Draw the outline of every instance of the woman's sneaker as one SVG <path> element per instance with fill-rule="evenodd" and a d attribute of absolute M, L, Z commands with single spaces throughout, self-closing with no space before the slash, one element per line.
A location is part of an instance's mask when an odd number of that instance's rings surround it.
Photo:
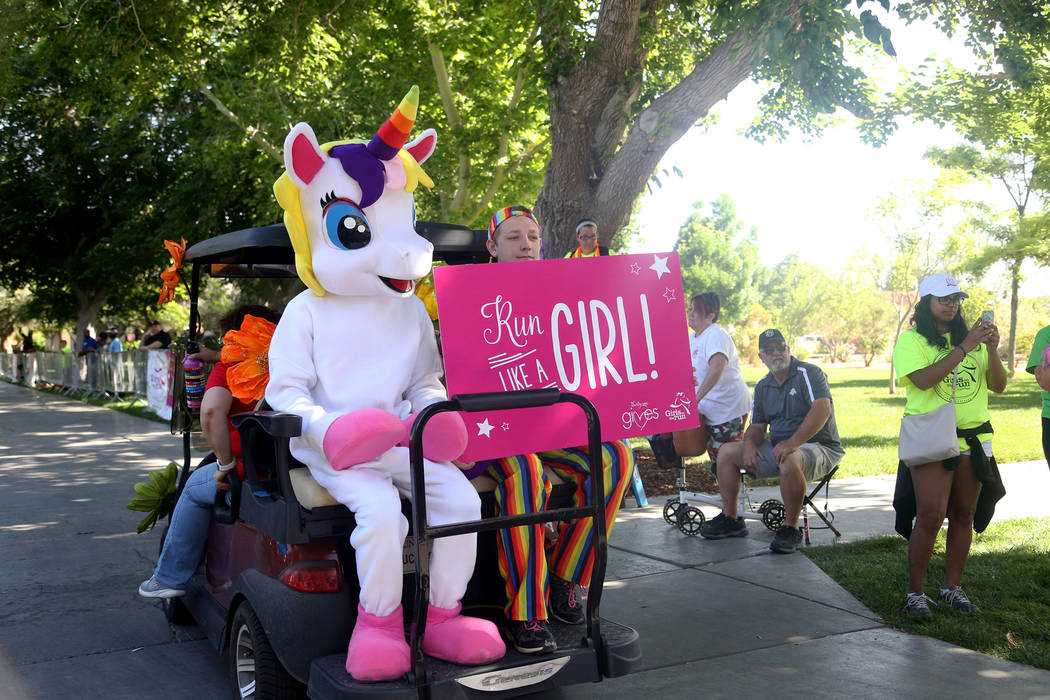
<path fill-rule="evenodd" d="M 921 619 L 929 618 L 933 615 L 930 609 L 930 604 L 935 602 L 924 593 L 909 593 L 907 597 L 906 604 L 904 608 L 905 612 L 911 617 Z"/>
<path fill-rule="evenodd" d="M 505 631 L 505 635 L 512 646 L 519 652 L 528 654 L 549 653 L 556 651 L 557 646 L 547 622 L 543 620 L 533 621 L 509 621 L 508 626 Z"/>
<path fill-rule="evenodd" d="M 707 539 L 721 539 L 731 537 L 742 537 L 748 535 L 748 530 L 742 517 L 728 518 L 724 513 L 720 513 L 700 528 L 700 532 L 701 536 Z"/>
<path fill-rule="evenodd" d="M 138 592 L 140 596 L 148 598 L 162 598 L 166 599 L 185 595 L 186 591 L 182 589 L 171 588 L 159 583 L 153 575 L 152 577 L 139 585 Z"/>
<path fill-rule="evenodd" d="M 980 608 L 969 600 L 967 596 L 959 584 L 940 591 L 940 598 L 948 604 L 954 610 L 962 612 L 975 613 L 980 613 Z"/>

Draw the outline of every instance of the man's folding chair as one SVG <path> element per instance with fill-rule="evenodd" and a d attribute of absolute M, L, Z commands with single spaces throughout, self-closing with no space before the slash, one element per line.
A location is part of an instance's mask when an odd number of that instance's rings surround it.
<path fill-rule="evenodd" d="M 802 510 L 803 520 L 803 532 L 806 545 L 810 544 L 810 528 L 808 520 L 807 507 L 812 507 L 816 515 L 824 522 L 826 526 L 816 526 L 811 529 L 830 529 L 838 539 L 842 535 L 833 525 L 834 515 L 828 506 L 829 497 L 828 495 L 829 483 L 834 474 L 838 471 L 839 466 L 837 465 L 824 476 L 804 498 Z M 822 488 L 824 489 L 824 509 L 819 508 L 813 500 Z"/>

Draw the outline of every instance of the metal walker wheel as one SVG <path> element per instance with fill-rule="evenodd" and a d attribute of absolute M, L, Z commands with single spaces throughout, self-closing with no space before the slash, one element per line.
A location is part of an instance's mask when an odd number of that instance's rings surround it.
<path fill-rule="evenodd" d="M 677 514 L 677 525 L 679 530 L 684 534 L 691 536 L 697 535 L 700 531 L 706 520 L 704 514 L 697 508 L 693 506 L 685 506 L 679 508 Z"/>
<path fill-rule="evenodd" d="M 758 511 L 762 516 L 762 521 L 767 529 L 774 532 L 783 524 L 785 517 L 785 509 L 783 503 L 776 499 L 768 499 L 759 506 Z"/>
<path fill-rule="evenodd" d="M 663 510 L 663 518 L 669 525 L 678 526 L 677 513 L 681 506 L 680 499 L 677 497 L 671 497 L 665 504 Z"/>

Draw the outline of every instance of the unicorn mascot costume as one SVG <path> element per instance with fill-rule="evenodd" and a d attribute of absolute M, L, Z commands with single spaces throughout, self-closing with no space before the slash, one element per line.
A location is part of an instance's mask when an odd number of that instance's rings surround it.
<path fill-rule="evenodd" d="M 400 508 L 400 495 L 410 496 L 408 432 L 418 411 L 446 397 L 432 324 L 422 302 L 413 294 L 413 281 L 429 274 L 434 246 L 415 232 L 413 193 L 418 183 L 434 186 L 420 166 L 433 152 L 437 134 L 430 128 L 406 145 L 417 112 L 418 90 L 415 85 L 369 143 L 344 141 L 319 145 L 311 128 L 303 122 L 293 126 L 284 143 L 285 172 L 273 186 L 295 251 L 297 272 L 308 288 L 289 302 L 270 344 L 267 401 L 275 409 L 302 417 L 302 435 L 291 440 L 291 451 L 331 495 L 355 513 L 357 525 L 349 539 L 355 551 L 361 592 L 356 621 L 349 645 L 346 669 L 356 680 L 371 681 L 395 679 L 410 670 L 410 649 L 405 637 L 402 610 L 402 549 L 409 525 Z M 506 649 L 493 623 L 461 615 L 460 601 L 475 566 L 476 534 L 439 538 L 432 546 L 430 604 L 424 638 L 424 653 L 460 664 L 486 663 L 502 656 Z M 424 436 L 427 512 L 432 526 L 480 518 L 480 498 L 461 470 L 450 462 L 466 448 L 466 428 L 457 413 L 443 413 L 428 423 Z"/>

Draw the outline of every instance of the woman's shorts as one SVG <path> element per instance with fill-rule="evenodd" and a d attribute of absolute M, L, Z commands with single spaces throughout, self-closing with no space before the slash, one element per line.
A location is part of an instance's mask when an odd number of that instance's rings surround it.
<path fill-rule="evenodd" d="M 982 448 L 986 457 L 990 459 L 993 455 L 992 450 L 992 440 L 990 439 L 981 443 Z M 950 471 L 954 471 L 957 467 L 957 461 L 953 460 L 945 460 L 942 464 L 944 468 Z M 960 450 L 960 456 L 969 456 L 972 451 L 968 449 Z"/>
<path fill-rule="evenodd" d="M 704 425 L 708 436 L 708 453 L 712 460 L 717 460 L 718 451 L 725 443 L 738 442 L 742 439 L 746 418 L 746 414 L 721 424 L 709 424 Z"/>

